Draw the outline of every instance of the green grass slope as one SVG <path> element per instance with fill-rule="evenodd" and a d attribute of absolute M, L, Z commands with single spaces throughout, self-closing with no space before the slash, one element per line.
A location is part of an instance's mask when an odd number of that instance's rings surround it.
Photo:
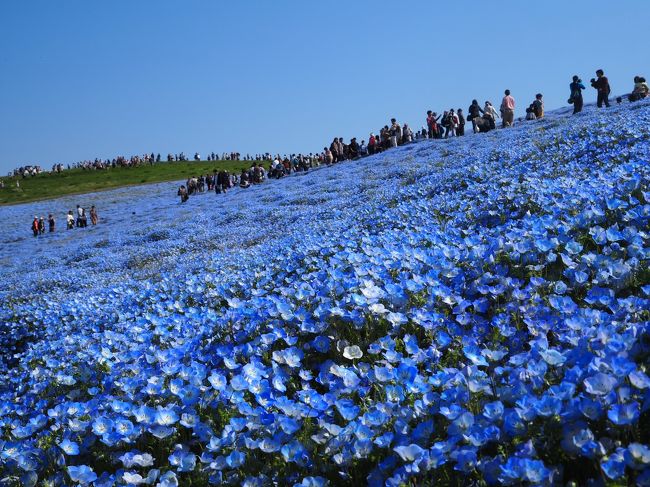
<path fill-rule="evenodd" d="M 15 204 L 54 198 L 72 194 L 82 194 L 133 185 L 137 185 L 179 180 L 184 180 L 191 176 L 209 173 L 223 168 L 231 172 L 240 173 L 242 168 L 249 168 L 253 162 L 249 161 L 187 161 L 183 162 L 166 162 L 127 168 L 122 167 L 112 168 L 108 170 L 90 170 L 76 169 L 66 170 L 59 174 L 44 173 L 34 177 L 21 178 L 3 178 L 6 186 L 0 190 L 0 205 Z M 263 162 L 264 166 L 268 169 L 270 162 Z M 18 179 L 21 187 L 16 187 L 16 179 Z"/>

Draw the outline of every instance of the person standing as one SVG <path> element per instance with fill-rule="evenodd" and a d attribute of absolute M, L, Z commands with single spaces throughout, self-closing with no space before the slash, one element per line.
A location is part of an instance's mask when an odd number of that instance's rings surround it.
<path fill-rule="evenodd" d="M 91 206 L 90 213 L 91 221 L 92 225 L 96 225 L 98 221 L 98 215 L 95 206 L 93 206 L 95 205 Z"/>
<path fill-rule="evenodd" d="M 572 103 L 574 106 L 573 114 L 581 112 L 583 107 L 583 99 L 582 90 L 586 89 L 583 84 L 581 79 L 576 75 L 574 75 L 570 84 L 570 94 L 569 103 Z"/>
<path fill-rule="evenodd" d="M 502 116 L 502 127 L 504 128 L 513 126 L 514 118 L 515 101 L 511 94 L 510 90 L 506 89 L 504 95 L 500 109 Z"/>
<path fill-rule="evenodd" d="M 67 225 L 67 229 L 69 230 L 74 228 L 75 223 L 75 219 L 73 215 L 73 211 L 71 209 L 66 216 Z"/>
<path fill-rule="evenodd" d="M 439 137 L 439 133 L 438 120 L 439 118 L 436 113 L 429 110 L 427 113 L 427 117 L 426 121 L 428 130 L 428 135 L 430 139 L 437 138 Z"/>
<path fill-rule="evenodd" d="M 401 137 L 402 133 L 401 126 L 397 122 L 395 118 L 391 118 L 390 137 L 390 141 L 391 147 L 397 147 L 400 142 Z"/>
<path fill-rule="evenodd" d="M 84 211 L 83 208 L 80 207 L 80 205 L 77 205 L 77 217 L 76 226 L 78 227 L 82 227 L 82 219 Z"/>
<path fill-rule="evenodd" d="M 475 117 L 476 118 L 480 117 L 483 112 L 483 111 L 480 107 L 477 100 L 475 99 L 474 99 L 468 110 L 467 122 L 468 120 L 471 124 Z"/>
<path fill-rule="evenodd" d="M 51 233 L 55 231 L 55 220 L 52 214 L 49 214 L 48 218 L 49 232 Z"/>
<path fill-rule="evenodd" d="M 458 125 L 456 132 L 456 136 L 464 136 L 465 118 L 464 116 L 461 108 L 457 109 Z"/>
<path fill-rule="evenodd" d="M 333 157 L 333 161 L 334 163 L 339 162 L 340 158 L 339 159 L 338 144 L 338 138 L 334 138 L 334 139 L 330 146 L 330 151 Z"/>
<path fill-rule="evenodd" d="M 44 218 L 45 217 L 41 216 L 38 222 L 38 230 L 39 234 L 43 235 L 45 232 L 45 223 Z"/>
<path fill-rule="evenodd" d="M 604 70 L 600 69 L 596 71 L 597 79 L 592 78 L 590 81 L 593 88 L 597 90 L 597 107 L 601 109 L 603 104 L 607 107 L 611 106 L 608 98 L 611 91 L 611 88 L 609 84 L 608 79 L 604 74 Z"/>
<path fill-rule="evenodd" d="M 33 233 L 34 237 L 37 237 L 39 234 L 39 221 L 37 216 L 34 216 L 34 219 L 31 226 Z"/>

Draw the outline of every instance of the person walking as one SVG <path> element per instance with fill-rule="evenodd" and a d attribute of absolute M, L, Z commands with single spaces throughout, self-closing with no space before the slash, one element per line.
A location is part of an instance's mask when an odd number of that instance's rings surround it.
<path fill-rule="evenodd" d="M 581 112 L 583 107 L 583 98 L 582 91 L 585 87 L 580 78 L 576 75 L 574 75 L 570 84 L 570 94 L 569 103 L 574 105 L 573 115 L 574 114 Z"/>
<path fill-rule="evenodd" d="M 484 111 L 480 107 L 477 100 L 475 99 L 474 99 L 468 110 L 468 114 L 467 119 L 468 122 L 473 123 L 473 119 L 480 117 L 483 113 Z M 475 128 L 474 124 L 473 125 Z"/>
<path fill-rule="evenodd" d="M 513 126 L 514 120 L 515 101 L 511 94 L 510 90 L 506 88 L 500 109 L 502 118 L 502 128 L 504 128 Z"/>
<path fill-rule="evenodd" d="M 98 221 L 98 215 L 96 209 L 94 205 L 92 205 L 90 211 L 90 216 L 92 225 L 96 225 Z"/>
<path fill-rule="evenodd" d="M 610 107 L 610 105 L 608 97 L 611 92 L 611 88 L 609 84 L 608 79 L 604 74 L 604 72 L 601 68 L 596 71 L 597 78 L 592 78 L 590 81 L 593 88 L 597 90 L 597 107 L 602 109 L 603 103 L 606 107 Z"/>

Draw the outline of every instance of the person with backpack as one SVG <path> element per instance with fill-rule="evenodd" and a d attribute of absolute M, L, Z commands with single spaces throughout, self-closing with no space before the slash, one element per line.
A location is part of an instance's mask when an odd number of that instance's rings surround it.
<path fill-rule="evenodd" d="M 597 90 L 597 107 L 602 109 L 603 103 L 606 107 L 610 107 L 610 105 L 608 97 L 611 92 L 611 88 L 609 84 L 608 79 L 604 74 L 604 72 L 601 68 L 596 71 L 597 79 L 592 78 L 590 81 L 593 88 Z"/>
<path fill-rule="evenodd" d="M 510 90 L 506 88 L 500 109 L 502 118 L 502 128 L 504 128 L 513 126 L 514 120 L 515 101 L 511 94 Z"/>
<path fill-rule="evenodd" d="M 476 99 L 474 99 L 471 104 L 468 110 L 468 114 L 467 119 L 468 122 L 473 122 L 474 118 L 480 117 L 484 112 L 481 108 Z"/>
<path fill-rule="evenodd" d="M 574 105 L 573 115 L 574 114 L 581 112 L 583 107 L 583 99 L 582 90 L 586 89 L 581 80 L 577 75 L 574 75 L 570 84 L 570 97 L 568 101 L 569 103 Z"/>

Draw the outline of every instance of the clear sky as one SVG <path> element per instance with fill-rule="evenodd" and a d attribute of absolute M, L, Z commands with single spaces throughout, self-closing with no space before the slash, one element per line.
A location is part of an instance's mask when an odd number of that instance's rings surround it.
<path fill-rule="evenodd" d="M 335 136 L 366 138 L 392 117 L 421 128 L 427 108 L 438 112 L 452 107 L 466 110 L 472 98 L 498 103 L 505 88 L 510 88 L 518 104 L 518 117 L 538 92 L 544 93 L 547 110 L 566 104 L 571 75 L 579 74 L 586 83 L 601 66 L 609 77 L 614 93 L 630 92 L 634 74 L 650 75 L 648 40 L 649 0 L 571 2 L 552 0 L 412 2 L 397 1 L 169 0 L 0 0 L 0 175 L 23 164 L 40 164 L 48 168 L 54 163 L 155 152 L 251 152 L 316 152 Z M 595 99 L 594 89 L 588 88 L 586 102 Z"/>

